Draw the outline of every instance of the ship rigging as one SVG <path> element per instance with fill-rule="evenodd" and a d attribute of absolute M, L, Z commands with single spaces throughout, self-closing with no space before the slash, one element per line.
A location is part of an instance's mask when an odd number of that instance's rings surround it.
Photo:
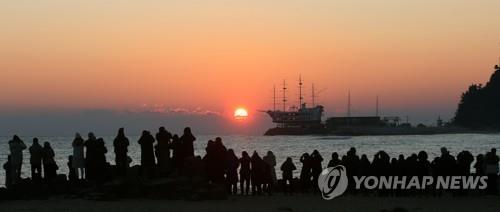
<path fill-rule="evenodd" d="M 282 94 L 282 110 L 276 110 L 276 86 L 273 87 L 273 110 L 264 111 L 272 118 L 273 123 L 275 123 L 276 127 L 269 130 L 265 134 L 275 134 L 276 131 L 283 132 L 294 134 L 311 134 L 316 133 L 320 130 L 325 129 L 322 120 L 324 109 L 323 105 L 315 105 L 315 99 L 316 95 L 314 89 L 314 84 L 312 87 L 312 107 L 307 107 L 307 106 L 302 95 L 303 87 L 302 79 L 299 75 L 299 81 L 298 85 L 299 89 L 299 108 L 292 106 L 287 110 L 286 105 L 288 101 L 287 98 L 287 85 L 285 80 L 283 81 Z"/>

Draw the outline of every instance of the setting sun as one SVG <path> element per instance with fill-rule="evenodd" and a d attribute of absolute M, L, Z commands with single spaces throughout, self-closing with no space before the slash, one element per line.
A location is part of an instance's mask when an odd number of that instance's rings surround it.
<path fill-rule="evenodd" d="M 246 109 L 244 108 L 237 108 L 234 113 L 234 118 L 238 120 L 242 120 L 247 118 L 248 117 L 248 113 Z"/>

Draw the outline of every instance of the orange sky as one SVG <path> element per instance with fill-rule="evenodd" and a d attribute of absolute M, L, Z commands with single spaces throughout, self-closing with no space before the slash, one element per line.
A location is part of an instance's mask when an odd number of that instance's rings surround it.
<path fill-rule="evenodd" d="M 380 95 L 382 115 L 438 116 L 451 117 L 461 92 L 470 84 L 487 80 L 500 53 L 500 26 L 499 15 L 500 1 L 494 0 L 389 1 L 278 0 L 274 1 L 156 1 L 83 1 L 76 3 L 62 0 L 44 1 L 20 1 L 0 2 L 0 110 L 83 108 L 131 109 L 156 104 L 171 108 L 199 108 L 229 114 L 240 104 L 252 110 L 272 108 L 272 86 L 286 79 L 292 87 L 301 73 L 306 84 L 306 101 L 310 98 L 310 83 L 314 82 L 319 90 L 324 89 L 318 101 L 326 106 L 327 115 L 344 115 L 347 91 L 351 89 L 354 113 L 369 114 L 374 111 L 375 96 Z M 294 86 L 289 95 L 296 98 L 296 90 Z"/>

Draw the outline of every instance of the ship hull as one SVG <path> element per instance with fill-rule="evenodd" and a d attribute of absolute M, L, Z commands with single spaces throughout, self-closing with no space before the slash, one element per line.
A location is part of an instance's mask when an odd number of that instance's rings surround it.
<path fill-rule="evenodd" d="M 275 127 L 277 128 L 272 128 L 267 130 L 264 135 L 268 136 L 279 135 L 324 135 L 329 133 L 327 129 L 325 128 L 283 128 Z"/>
<path fill-rule="evenodd" d="M 330 130 L 330 134 L 334 135 L 349 136 L 368 136 L 391 135 L 422 135 L 445 134 L 468 133 L 474 133 L 474 131 L 468 130 L 463 128 L 451 127 L 425 127 L 421 128 L 415 127 L 345 127 L 340 129 Z"/>

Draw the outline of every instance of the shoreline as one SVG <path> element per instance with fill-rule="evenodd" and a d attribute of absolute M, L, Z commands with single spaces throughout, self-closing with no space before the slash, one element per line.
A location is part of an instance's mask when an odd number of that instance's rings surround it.
<path fill-rule="evenodd" d="M 269 128 L 262 136 L 288 136 L 286 135 L 295 136 L 383 136 L 416 135 L 437 135 L 460 134 L 500 134 L 499 130 L 486 129 L 484 130 L 475 130 L 462 128 L 436 127 L 425 127 L 421 128 L 413 127 L 409 128 L 393 127 L 351 127 L 347 128 L 343 128 L 335 130 L 323 129 L 313 129 L 313 130 L 298 128 Z"/>
<path fill-rule="evenodd" d="M 345 195 L 328 201 L 322 199 L 320 195 L 304 194 L 297 194 L 293 196 L 285 196 L 282 194 L 276 194 L 272 196 L 231 196 L 226 200 L 193 201 L 181 200 L 166 200 L 160 199 L 156 200 L 144 199 L 123 199 L 107 201 L 98 201 L 78 199 L 62 199 L 57 197 L 46 200 L 22 200 L 2 202 L 1 208 L 6 211 L 50 212 L 55 211 L 66 211 L 70 212 L 122 210 L 127 212 L 144 211 L 204 211 L 208 212 L 225 211 L 281 211 L 285 212 L 290 211 L 374 211 L 391 210 L 395 208 L 403 208 L 409 211 L 486 211 L 497 211 L 500 207 L 500 198 L 497 196 L 477 196 L 455 197 L 450 195 L 446 195 L 442 197 L 387 197 L 354 195 Z"/>

